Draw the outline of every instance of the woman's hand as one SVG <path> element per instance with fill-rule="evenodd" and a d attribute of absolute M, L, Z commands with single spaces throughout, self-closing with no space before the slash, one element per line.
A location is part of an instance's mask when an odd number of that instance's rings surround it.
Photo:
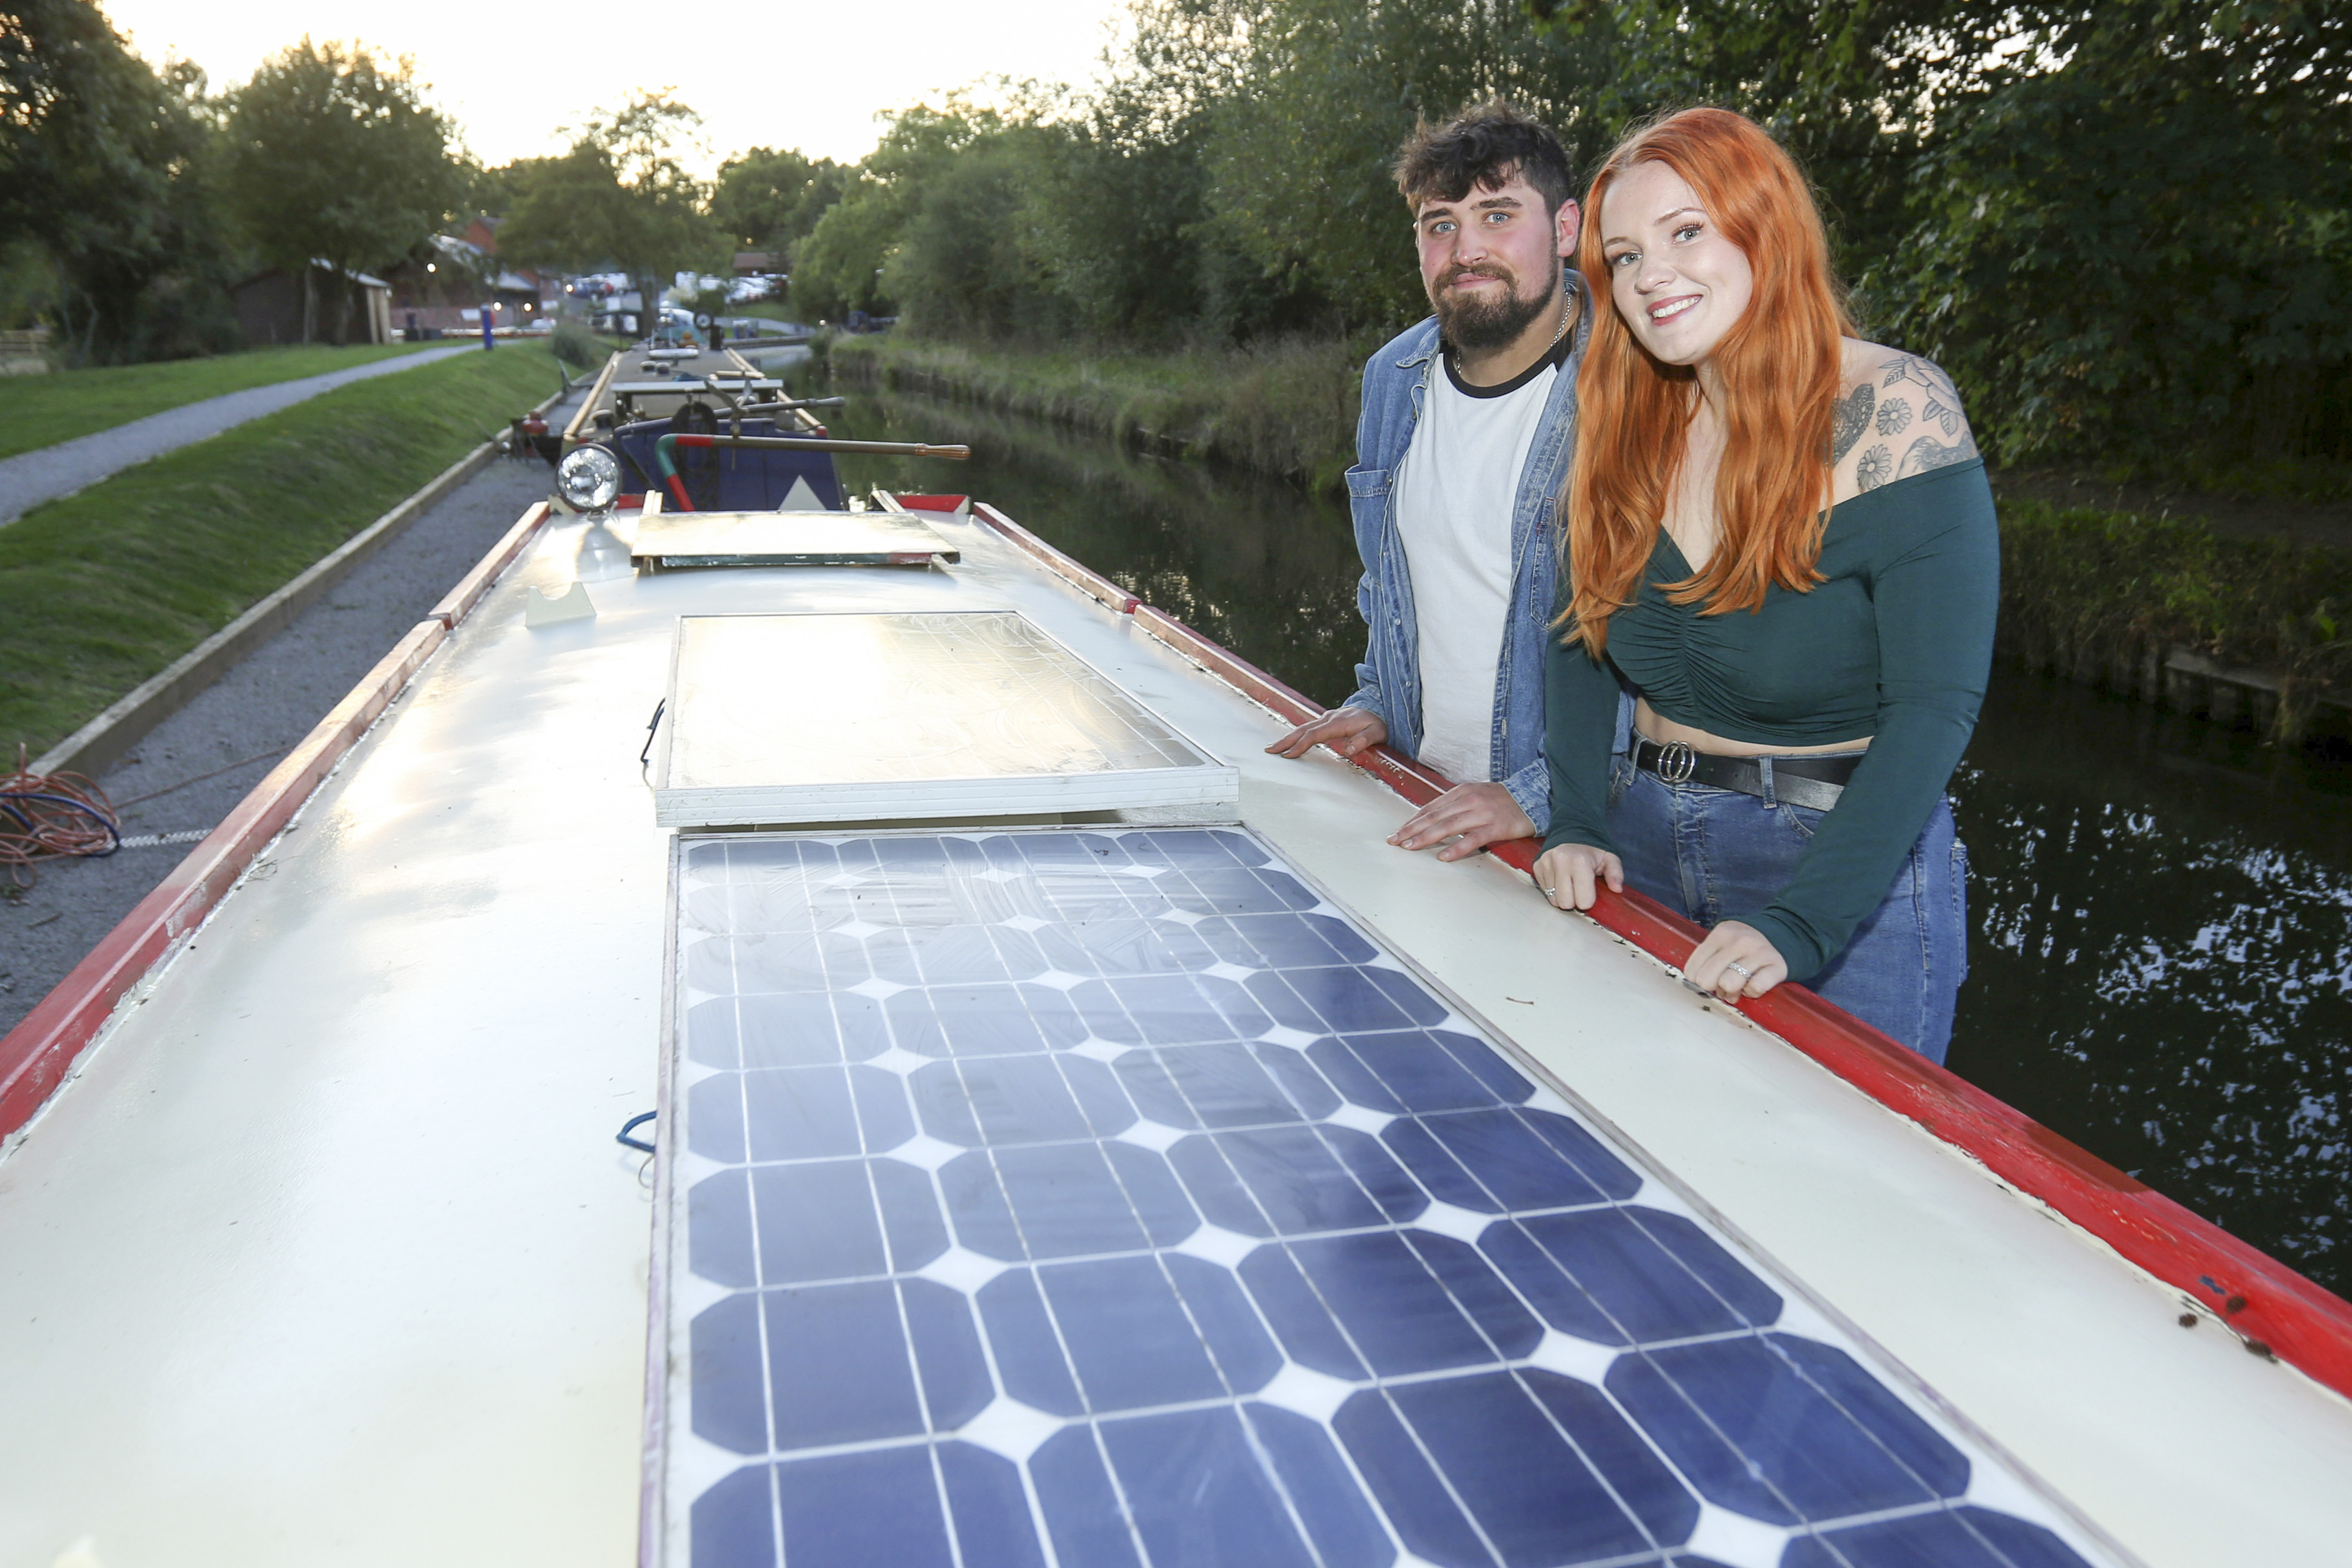
<path fill-rule="evenodd" d="M 1707 934 L 1683 966 L 1686 977 L 1701 989 L 1714 992 L 1727 1001 L 1762 996 L 1788 977 L 1788 965 L 1771 943 L 1758 930 L 1736 921 L 1722 921 Z"/>
<path fill-rule="evenodd" d="M 1603 880 L 1612 891 L 1622 892 L 1623 867 L 1617 855 L 1586 844 L 1562 844 L 1544 853 L 1536 862 L 1533 874 L 1537 887 L 1555 907 L 1564 910 L 1590 910 L 1597 897 L 1597 885 Z"/>

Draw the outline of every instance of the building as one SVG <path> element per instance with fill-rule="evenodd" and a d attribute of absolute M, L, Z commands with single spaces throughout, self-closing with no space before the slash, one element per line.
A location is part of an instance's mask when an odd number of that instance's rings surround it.
<path fill-rule="evenodd" d="M 311 342 L 383 342 L 393 341 L 389 286 L 384 279 L 363 273 L 337 269 L 325 260 L 314 259 L 308 268 L 308 289 L 302 272 L 270 268 L 233 285 L 230 290 L 238 323 L 248 346 L 260 347 Z"/>
<path fill-rule="evenodd" d="M 411 258 L 387 269 L 392 330 L 402 334 L 478 334 L 481 308 L 489 306 L 497 328 L 521 328 L 541 314 L 554 314 L 562 295 L 561 281 L 531 268 L 507 267 L 499 261 L 496 251 L 497 219 L 478 216 L 468 221 L 462 235 L 436 235 L 426 244 L 423 261 Z"/>

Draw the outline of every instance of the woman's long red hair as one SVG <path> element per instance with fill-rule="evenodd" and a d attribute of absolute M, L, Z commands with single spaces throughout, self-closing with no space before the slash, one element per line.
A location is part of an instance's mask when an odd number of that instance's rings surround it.
<path fill-rule="evenodd" d="M 1822 528 L 1832 499 L 1830 449 L 1844 338 L 1856 335 L 1832 274 L 1824 227 L 1806 181 L 1791 158 L 1766 132 L 1741 115 L 1715 108 L 1679 111 L 1631 133 L 1602 163 L 1585 204 L 1577 260 L 1598 308 L 1579 381 L 1579 429 L 1564 534 L 1570 596 L 1559 623 L 1597 659 L 1605 646 L 1609 617 L 1636 596 L 1682 463 L 1697 388 L 1694 372 L 1653 359 L 1614 308 L 1601 240 L 1601 204 L 1612 184 L 1638 163 L 1664 163 L 1688 183 L 1717 229 L 1747 256 L 1754 279 L 1749 306 L 1715 350 L 1724 390 L 1725 446 L 1715 489 L 1720 538 L 1704 571 L 1666 587 L 1675 603 L 1704 602 L 1704 613 L 1760 608 L 1769 584 L 1801 592 L 1815 584 Z"/>

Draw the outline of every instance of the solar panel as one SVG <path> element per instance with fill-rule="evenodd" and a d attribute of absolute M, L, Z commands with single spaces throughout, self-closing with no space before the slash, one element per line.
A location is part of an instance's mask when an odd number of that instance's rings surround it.
<path fill-rule="evenodd" d="M 1239 776 L 1018 614 L 1007 611 L 681 617 L 655 784 L 657 820 L 665 826 L 833 822 L 1178 806 L 1234 808 Z"/>
<path fill-rule="evenodd" d="M 922 522 L 901 514 L 791 510 L 774 512 L 661 512 L 641 523 L 630 546 L 632 560 L 661 568 L 698 567 L 882 564 L 926 564 L 935 557 L 954 563 L 961 552 Z"/>
<path fill-rule="evenodd" d="M 2103 1559 L 2077 1529 L 1494 1044 L 1244 831 L 1182 830 L 684 840 L 676 865 L 675 1014 L 666 1126 L 649 1561 L 673 1567 L 1383 1568 L 1386 1564 L 1678 1564 L 1685 1568 L 2069 1568 Z"/>

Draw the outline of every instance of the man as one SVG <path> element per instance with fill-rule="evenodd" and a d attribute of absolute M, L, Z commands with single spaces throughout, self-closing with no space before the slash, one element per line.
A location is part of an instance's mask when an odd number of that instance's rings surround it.
<path fill-rule="evenodd" d="M 1580 216 L 1565 154 L 1556 136 L 1538 121 L 1501 103 L 1473 107 L 1442 128 L 1422 126 L 1399 152 L 1396 183 L 1412 211 L 1423 283 L 1435 314 L 1393 339 L 1365 365 L 1356 466 L 1346 475 L 1363 571 L 1358 601 L 1370 635 L 1357 691 L 1342 707 L 1295 730 L 1267 750 L 1295 759 L 1319 743 L 1346 758 L 1383 741 L 1457 781 L 1455 787 L 1407 820 L 1388 842 L 1411 850 L 1440 844 L 1439 859 L 1464 859 L 1493 842 L 1540 834 L 1548 826 L 1549 775 L 1544 754 L 1542 668 L 1557 568 L 1556 508 L 1573 451 L 1576 372 L 1590 331 L 1590 300 L 1572 268 Z"/>

